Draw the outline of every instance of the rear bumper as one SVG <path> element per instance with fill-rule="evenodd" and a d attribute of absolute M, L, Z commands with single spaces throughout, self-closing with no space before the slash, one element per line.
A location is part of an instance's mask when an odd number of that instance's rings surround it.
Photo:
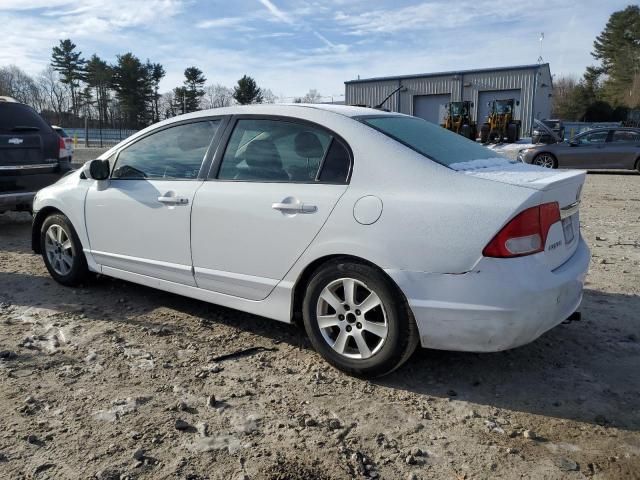
<path fill-rule="evenodd" d="M 30 209 L 35 195 L 37 191 L 50 185 L 56 182 L 64 175 L 73 169 L 70 163 L 66 159 L 62 159 L 58 163 L 42 166 L 17 166 L 13 168 L 6 167 L 0 170 L 0 209 L 5 210 L 18 209 Z"/>
<path fill-rule="evenodd" d="M 564 320 L 577 310 L 581 302 L 584 282 L 590 259 L 590 252 L 582 237 L 577 249 L 567 262 L 551 272 L 535 255 L 512 259 L 483 258 L 474 271 L 462 274 L 434 274 L 396 270 L 386 270 L 405 293 L 417 323 L 423 347 L 448 350 L 487 352 L 505 350 L 529 343 Z"/>
<path fill-rule="evenodd" d="M 0 209 L 5 208 L 14 208 L 18 206 L 27 205 L 31 205 L 36 192 L 21 192 L 19 193 L 8 193 L 6 194 L 0 193 Z"/>

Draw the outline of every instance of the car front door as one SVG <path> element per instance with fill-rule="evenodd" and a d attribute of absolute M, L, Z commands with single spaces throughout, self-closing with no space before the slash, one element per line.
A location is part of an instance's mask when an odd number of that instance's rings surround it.
<path fill-rule="evenodd" d="M 92 256 L 107 274 L 110 268 L 189 285 L 195 285 L 192 270 L 190 243 L 190 218 L 194 194 L 203 181 L 203 163 L 218 139 L 216 135 L 221 119 L 208 119 L 169 126 L 143 137 L 118 152 L 109 180 L 94 183 L 87 193 L 85 204 L 86 222 Z"/>
<path fill-rule="evenodd" d="M 610 130 L 598 130 L 578 136 L 570 143 L 570 147 L 566 149 L 560 163 L 562 167 L 593 169 L 594 168 L 607 168 L 606 165 L 611 161 L 610 157 L 610 152 L 607 146 L 607 141 L 610 135 Z"/>
<path fill-rule="evenodd" d="M 351 155 L 345 142 L 336 135 L 316 125 L 286 118 L 237 117 L 227 133 L 226 148 L 218 152 L 210 177 L 196 193 L 192 215 L 192 255 L 197 287 L 252 300 L 260 300 L 266 298 L 312 241 L 324 224 L 338 200 L 346 190 L 351 168 Z"/>
<path fill-rule="evenodd" d="M 609 168 L 632 169 L 636 169 L 636 163 L 640 157 L 640 132 L 632 130 L 614 130 L 609 147 L 614 164 Z"/>

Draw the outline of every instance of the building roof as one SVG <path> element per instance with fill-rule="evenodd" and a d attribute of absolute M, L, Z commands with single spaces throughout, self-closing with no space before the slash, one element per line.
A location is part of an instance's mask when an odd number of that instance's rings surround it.
<path fill-rule="evenodd" d="M 427 77 L 432 77 L 458 75 L 493 72 L 516 70 L 531 70 L 545 67 L 549 69 L 549 63 L 543 63 L 541 64 L 535 64 L 489 68 L 451 71 L 404 75 L 377 77 L 362 79 L 349 80 L 344 82 L 346 84 L 352 84 L 385 81 L 409 79 Z"/>

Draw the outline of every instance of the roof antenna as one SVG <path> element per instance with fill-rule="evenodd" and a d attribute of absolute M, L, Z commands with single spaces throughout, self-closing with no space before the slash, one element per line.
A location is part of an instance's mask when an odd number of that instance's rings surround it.
<path fill-rule="evenodd" d="M 544 36 L 544 32 L 541 32 L 539 37 L 540 49 L 540 54 L 537 61 L 538 64 L 542 64 L 544 61 L 542 56 L 543 44 Z"/>
<path fill-rule="evenodd" d="M 379 109 L 381 109 L 383 106 L 391 96 L 398 92 L 402 92 L 407 91 L 407 87 L 401 85 L 384 98 L 384 100 L 377 105 L 372 108 Z"/>

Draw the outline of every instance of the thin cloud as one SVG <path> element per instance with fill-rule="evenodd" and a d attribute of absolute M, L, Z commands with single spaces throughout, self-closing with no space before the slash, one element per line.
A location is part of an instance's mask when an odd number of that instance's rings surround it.
<path fill-rule="evenodd" d="M 262 5 L 266 7 L 273 16 L 278 20 L 288 24 L 293 24 L 293 21 L 288 14 L 281 10 L 269 0 L 258 0 Z"/>

